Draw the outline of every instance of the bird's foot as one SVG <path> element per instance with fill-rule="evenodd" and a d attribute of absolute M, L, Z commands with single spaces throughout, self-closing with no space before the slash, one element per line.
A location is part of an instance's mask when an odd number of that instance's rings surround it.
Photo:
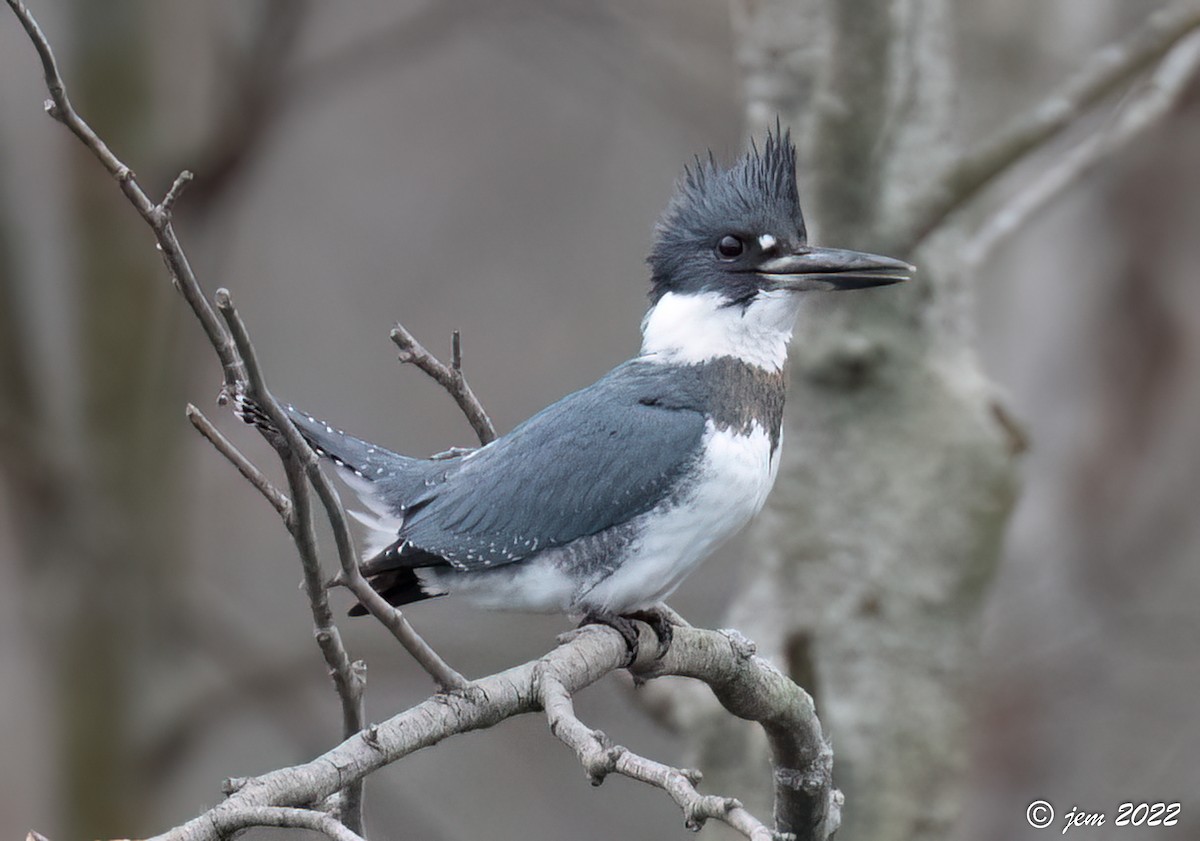
<path fill-rule="evenodd" d="M 588 613 L 579 624 L 579 629 L 589 625 L 602 625 L 610 627 L 620 633 L 626 644 L 628 651 L 628 659 L 624 666 L 630 666 L 635 662 L 638 656 L 640 646 L 638 629 L 633 619 L 612 613 L 604 612 Z"/>
<path fill-rule="evenodd" d="M 645 622 L 654 633 L 658 641 L 658 649 L 654 659 L 661 659 L 669 649 L 673 638 L 674 627 L 678 624 L 686 624 L 678 615 L 664 604 L 658 604 L 647 609 L 620 615 L 606 612 L 591 613 L 585 616 L 579 627 L 594 624 L 606 625 L 618 631 L 626 642 L 630 654 L 626 666 L 632 665 L 637 659 L 640 648 L 639 632 L 635 621 Z"/>
<path fill-rule="evenodd" d="M 647 624 L 654 633 L 658 640 L 658 650 L 655 656 L 656 661 L 662 659 L 668 651 L 673 640 L 674 627 L 682 622 L 681 617 L 664 604 L 660 603 L 644 610 L 637 611 L 625 614 L 624 618 L 641 621 Z"/>

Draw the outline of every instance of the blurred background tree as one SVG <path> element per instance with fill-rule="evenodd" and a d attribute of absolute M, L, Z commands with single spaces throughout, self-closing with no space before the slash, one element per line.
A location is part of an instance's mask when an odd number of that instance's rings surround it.
<path fill-rule="evenodd" d="M 432 452 L 472 438 L 445 395 L 395 364 L 386 331 L 400 317 L 429 345 L 461 328 L 470 378 L 502 430 L 609 368 L 636 347 L 650 229 L 684 160 L 707 147 L 728 158 L 777 111 L 798 130 L 805 152 L 801 186 L 817 242 L 883 251 L 917 244 L 907 229 L 925 175 L 998 131 L 1106 43 L 1142 25 L 1158 3 L 1097 0 L 755 4 L 546 2 L 359 3 L 352 9 L 287 0 L 198 4 L 53 0 L 35 9 L 57 46 L 80 110 L 159 194 L 182 165 L 198 173 L 177 223 L 204 282 L 234 288 L 280 394 L 399 451 Z M 942 837 L 966 796 L 962 838 L 1023 838 L 1025 805 L 1037 797 L 1110 811 L 1125 797 L 1184 801 L 1200 780 L 1195 726 L 1198 464 L 1197 158 L 1200 111 L 1195 83 L 1160 126 L 1091 175 L 978 266 L 964 265 L 960 241 L 1086 138 L 1104 133 L 1147 84 L 1136 75 L 916 253 L 924 279 L 885 301 L 823 303 L 798 330 L 787 465 L 771 510 L 749 536 L 688 581 L 672 603 L 698 625 L 738 625 L 815 694 L 834 740 L 839 781 L 849 796 L 844 837 Z M 188 430 L 181 407 L 217 390 L 220 372 L 168 285 L 140 224 L 101 169 L 37 108 L 44 96 L 30 47 L 14 23 L 0 27 L 0 607 L 0 725 L 8 744 L 0 770 L 0 831 L 15 836 L 32 826 L 60 838 L 149 834 L 217 799 L 216 780 L 304 759 L 337 740 L 339 715 L 314 646 L 286 537 L 265 505 Z M 668 837 L 681 831 L 673 808 L 634 786 L 584 787 L 574 757 L 543 737 L 541 722 L 515 721 L 494 733 L 442 746 L 373 778 L 368 824 L 421 838 Z M 754 747 L 741 729 L 710 735 L 701 709 L 672 695 L 669 733 L 630 712 L 626 689 L 613 680 L 579 699 L 597 727 L 664 757 L 687 748 L 730 759 L 727 792 L 754 801 Z M 477 675 L 538 655 L 565 625 L 560 619 L 480 615 L 448 603 L 414 609 L 410 617 L 460 670 Z M 348 641 L 370 663 L 369 718 L 380 718 L 424 696 L 427 682 L 369 622 L 352 624 Z M 1005 531 L 1022 425 L 1030 438 L 1019 502 Z M 472 808 L 445 805 L 468 790 Z"/>

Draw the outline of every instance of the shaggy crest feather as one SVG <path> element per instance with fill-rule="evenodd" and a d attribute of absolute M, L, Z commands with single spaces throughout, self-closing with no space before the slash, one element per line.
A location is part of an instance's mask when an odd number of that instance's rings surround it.
<path fill-rule="evenodd" d="M 752 141 L 750 150 L 728 167 L 719 164 L 710 150 L 707 160 L 697 156 L 693 166 L 687 166 L 674 194 L 656 226 L 654 243 L 648 260 L 652 275 L 651 299 L 656 301 L 666 292 L 669 279 L 680 270 L 679 258 L 710 240 L 717 231 L 749 237 L 777 229 L 783 223 L 801 241 L 806 241 L 806 231 L 800 206 L 796 176 L 796 151 L 788 130 L 784 130 L 777 121 L 774 131 L 769 131 L 761 149 Z M 736 220 L 740 228 L 725 230 L 730 220 Z"/>

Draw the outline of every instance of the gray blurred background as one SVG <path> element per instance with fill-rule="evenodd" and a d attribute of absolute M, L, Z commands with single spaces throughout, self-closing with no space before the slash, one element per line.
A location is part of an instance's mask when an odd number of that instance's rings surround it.
<path fill-rule="evenodd" d="M 414 455 L 474 443 L 469 429 L 438 387 L 397 362 L 387 331 L 400 319 L 433 351 L 448 353 L 451 330 L 462 330 L 467 375 L 501 431 L 631 355 L 637 348 L 652 225 L 685 161 L 708 148 L 726 158 L 743 148 L 745 119 L 727 4 L 713 0 L 395 3 L 43 1 L 32 6 L 57 49 L 76 105 L 156 195 L 184 165 L 198 174 L 176 224 L 203 285 L 232 289 L 276 394 L 362 436 Z M 196 402 L 255 460 L 271 465 L 269 449 L 213 403 L 221 375 L 198 327 L 169 285 L 147 230 L 94 160 L 40 109 L 45 92 L 33 50 L 7 10 L 0 17 L 0 333 L 4 473 L 0 502 L 0 836 L 18 837 L 32 827 L 56 839 L 150 835 L 219 800 L 219 781 L 305 760 L 339 740 L 339 712 L 315 646 L 290 543 L 273 510 L 188 426 L 182 407 Z M 1200 688 L 1200 282 L 1200 88 L 1165 123 L 1053 206 L 986 265 L 973 301 L 979 353 L 1032 440 L 1004 558 L 988 600 L 982 653 L 972 687 L 973 781 L 961 837 L 996 840 L 1038 836 L 1023 821 L 1032 798 L 1111 813 L 1122 799 L 1183 799 L 1184 831 L 1195 837 L 1200 743 L 1195 699 Z M 439 745 L 374 776 L 368 784 L 368 825 L 379 839 L 683 838 L 680 814 L 663 795 L 619 778 L 592 790 L 573 756 L 533 716 Z M 982 136 L 1156 6 L 1139 0 L 968 0 L 955 5 L 962 137 Z M 449 601 L 415 606 L 409 618 L 460 672 L 480 675 L 538 656 L 566 626 L 563 619 L 473 613 Z M 378 721 L 428 695 L 428 681 L 369 620 L 343 623 L 351 655 L 368 661 L 368 718 Z M 657 728 L 614 677 L 578 698 L 584 719 L 644 754 L 679 762 L 685 739 Z M 738 581 L 740 544 L 730 545 L 684 585 L 671 603 L 695 624 L 718 627 Z"/>

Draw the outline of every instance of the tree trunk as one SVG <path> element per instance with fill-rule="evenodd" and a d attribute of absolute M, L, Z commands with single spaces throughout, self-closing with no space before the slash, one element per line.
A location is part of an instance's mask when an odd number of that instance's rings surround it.
<path fill-rule="evenodd" d="M 944 838 L 956 815 L 966 757 L 963 689 L 974 659 L 979 613 L 1013 503 L 1016 438 L 970 346 L 969 279 L 954 261 L 951 234 L 939 233 L 910 255 L 920 272 L 906 287 L 818 299 L 802 317 L 793 343 L 783 465 L 771 502 L 750 535 L 743 586 L 728 619 L 812 693 L 833 741 L 835 779 L 845 794 L 844 836 L 874 840 Z M 918 188 L 942 169 L 949 155 L 952 81 L 944 0 L 816 0 L 806 3 L 735 3 L 735 23 L 753 132 L 777 113 L 798 130 L 803 201 L 813 242 L 904 255 L 914 246 L 905 236 L 905 210 Z M 716 788 L 750 792 L 766 766 L 764 747 L 719 718 L 706 716 L 698 763 Z"/>

